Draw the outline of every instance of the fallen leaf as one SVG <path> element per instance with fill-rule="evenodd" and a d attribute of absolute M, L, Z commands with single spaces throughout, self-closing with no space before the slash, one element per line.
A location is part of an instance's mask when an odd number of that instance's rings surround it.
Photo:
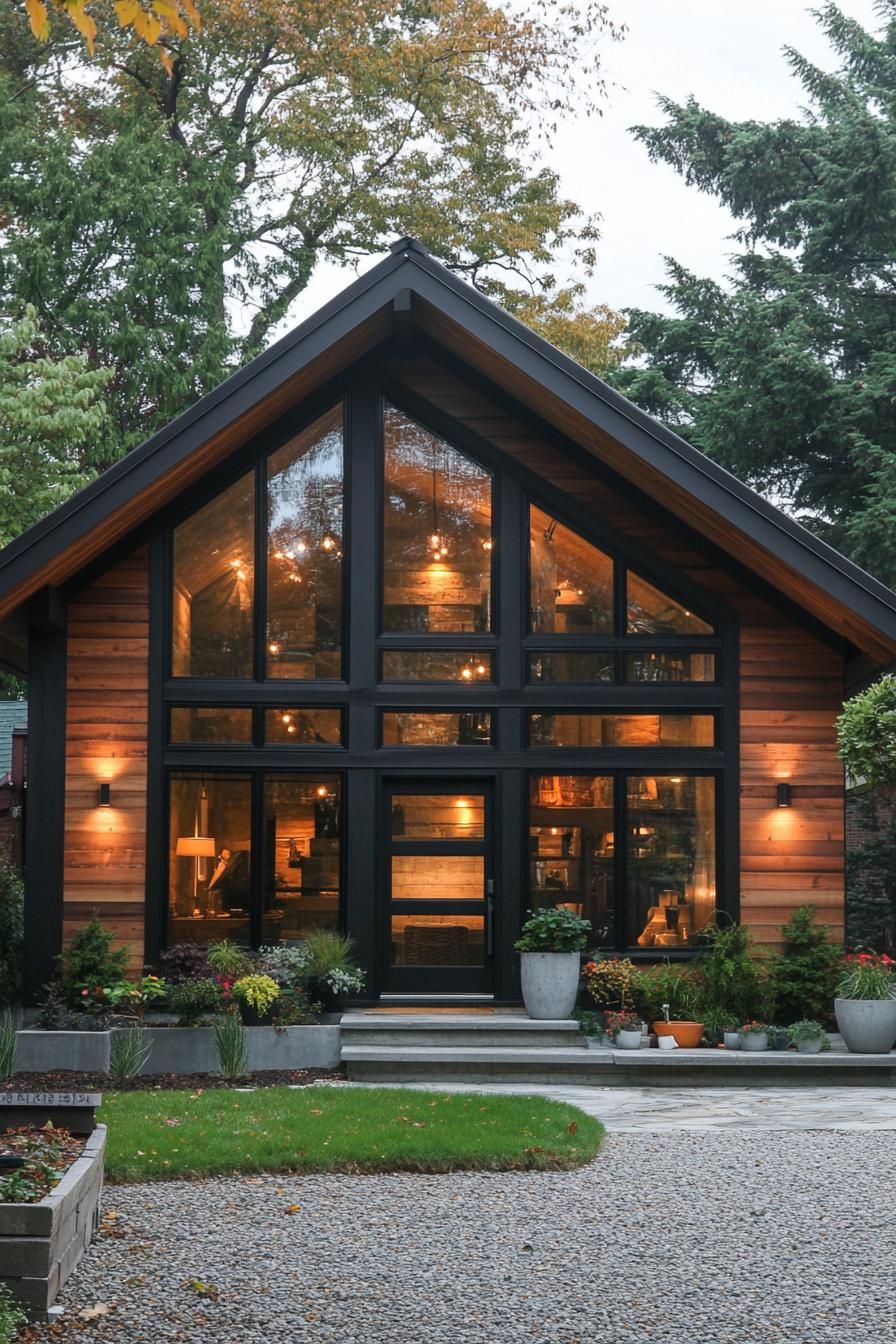
<path fill-rule="evenodd" d="M 285 1209 L 284 1212 L 289 1215 L 293 1215 L 300 1211 L 301 1206 L 296 1204 L 292 1204 Z"/>
<path fill-rule="evenodd" d="M 97 1303 L 91 1306 L 83 1308 L 78 1312 L 78 1318 L 84 1320 L 91 1320 L 106 1316 L 113 1310 L 108 1304 L 102 1303 Z"/>
<path fill-rule="evenodd" d="M 577 1122 L 573 1121 L 567 1126 L 566 1132 L 569 1134 L 574 1134 L 577 1132 L 578 1128 Z"/>

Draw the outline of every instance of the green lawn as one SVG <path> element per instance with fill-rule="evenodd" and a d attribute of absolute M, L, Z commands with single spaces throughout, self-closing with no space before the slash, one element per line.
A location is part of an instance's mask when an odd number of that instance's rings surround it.
<path fill-rule="evenodd" d="M 225 1090 L 202 1092 L 137 1092 L 108 1095 L 97 1117 L 108 1126 L 106 1177 L 113 1182 L 149 1181 L 262 1171 L 345 1172 L 566 1169 L 587 1163 L 597 1152 L 604 1131 L 599 1121 L 568 1105 L 533 1096 L 508 1096 L 337 1087 L 296 1089 L 274 1088 L 247 1093 Z"/>

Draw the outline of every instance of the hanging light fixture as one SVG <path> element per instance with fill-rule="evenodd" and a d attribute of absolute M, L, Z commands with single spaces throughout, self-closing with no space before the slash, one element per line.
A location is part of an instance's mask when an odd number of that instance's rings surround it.
<path fill-rule="evenodd" d="M 439 526 L 437 492 L 438 479 L 437 474 L 437 441 L 433 438 L 432 443 L 432 509 L 431 532 L 428 543 L 432 563 L 436 563 L 448 556 L 448 550 L 445 544 L 445 539 Z"/>

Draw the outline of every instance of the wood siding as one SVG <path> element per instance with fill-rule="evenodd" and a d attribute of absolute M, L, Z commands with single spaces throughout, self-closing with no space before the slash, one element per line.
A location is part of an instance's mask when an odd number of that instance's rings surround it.
<path fill-rule="evenodd" d="M 780 929 L 796 906 L 811 902 L 836 939 L 842 938 L 844 909 L 844 777 L 836 748 L 835 721 L 843 703 L 844 657 L 787 614 L 720 567 L 712 551 L 701 549 L 688 532 L 645 511 L 632 492 L 598 477 L 588 462 L 564 451 L 444 367 L 433 362 L 394 360 L 389 365 L 394 377 L 441 412 L 450 416 L 592 511 L 599 527 L 601 519 L 678 569 L 733 610 L 740 620 L 740 815 L 741 831 L 740 912 L 760 943 L 779 944 Z M 786 779 L 794 788 L 791 809 L 776 808 L 776 787 Z"/>
<path fill-rule="evenodd" d="M 65 842 L 63 936 L 66 941 L 97 912 L 118 943 L 130 946 L 132 971 L 141 969 L 144 953 L 145 849 L 147 785 L 149 605 L 148 549 L 142 548 L 98 578 L 70 602 L 68 617 Z M 98 807 L 99 783 L 111 785 L 111 807 Z"/>

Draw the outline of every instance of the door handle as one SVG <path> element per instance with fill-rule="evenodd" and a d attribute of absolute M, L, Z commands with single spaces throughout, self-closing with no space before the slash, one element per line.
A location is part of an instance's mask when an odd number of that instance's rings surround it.
<path fill-rule="evenodd" d="M 489 957 L 493 956 L 494 950 L 494 901 L 492 893 L 493 883 L 488 882 L 489 893 L 486 900 L 486 955 Z"/>

